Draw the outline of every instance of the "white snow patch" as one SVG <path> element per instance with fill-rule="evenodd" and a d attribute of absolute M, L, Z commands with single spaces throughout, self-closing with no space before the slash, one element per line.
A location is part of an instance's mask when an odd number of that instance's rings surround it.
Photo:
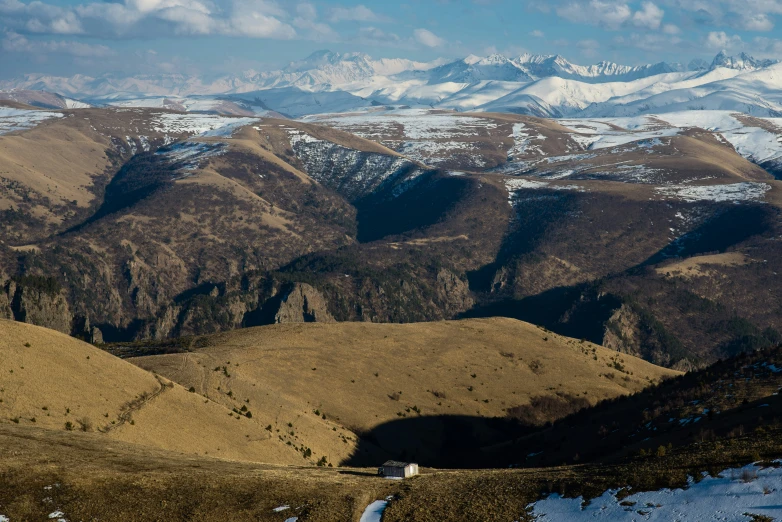
<path fill-rule="evenodd" d="M 539 145 L 532 145 L 533 141 L 542 141 L 547 138 L 543 134 L 534 135 L 526 131 L 526 126 L 522 123 L 517 123 L 513 125 L 513 130 L 514 146 L 508 151 L 508 156 L 511 161 L 517 157 L 526 155 L 529 153 L 534 153 L 540 155 L 544 155 Z"/>
<path fill-rule="evenodd" d="M 537 189 L 544 188 L 550 185 L 550 183 L 517 178 L 515 179 L 506 179 L 505 182 L 506 187 L 509 192 L 522 189 Z"/>
<path fill-rule="evenodd" d="M 298 517 L 291 517 L 287 519 L 286 518 L 285 522 L 296 522 L 298 521 Z"/>
<path fill-rule="evenodd" d="M 10 522 L 10 519 L 7 517 L 3 515 L 0 515 L 0 522 Z"/>
<path fill-rule="evenodd" d="M 281 512 L 290 509 L 290 506 L 286 505 L 284 505 L 273 509 L 274 512 Z"/>
<path fill-rule="evenodd" d="M 360 522 L 381 522 L 382 517 L 383 513 L 387 507 L 388 502 L 384 500 L 377 500 L 368 506 L 363 513 L 360 519 Z"/>
<path fill-rule="evenodd" d="M 166 149 L 159 150 L 155 155 L 162 156 L 172 163 L 179 163 L 178 170 L 192 171 L 198 169 L 202 161 L 208 158 L 221 155 L 226 152 L 226 146 L 222 143 L 215 144 L 190 141 L 185 141 L 168 146 Z"/>
<path fill-rule="evenodd" d="M 250 125 L 258 121 L 257 119 L 251 118 L 240 118 L 228 123 L 226 123 L 221 126 L 205 132 L 201 133 L 200 137 L 231 137 L 235 131 L 242 127 Z"/>
<path fill-rule="evenodd" d="M 676 185 L 656 188 L 657 192 L 667 197 L 678 199 L 688 202 L 706 201 L 721 202 L 733 202 L 762 200 L 766 192 L 771 189 L 771 186 L 765 183 L 742 182 L 738 183 L 722 185 L 698 186 Z"/>
<path fill-rule="evenodd" d="M 0 135 L 16 131 L 29 129 L 34 127 L 43 121 L 53 118 L 58 118 L 64 116 L 60 113 L 45 111 L 17 109 L 8 107 L 0 107 Z"/>
<path fill-rule="evenodd" d="M 753 464 L 743 468 L 726 470 L 716 477 L 706 476 L 697 484 L 691 477 L 687 489 L 663 490 L 636 493 L 620 500 L 616 498 L 617 490 L 609 490 L 585 506 L 581 497 L 575 499 L 563 498 L 556 494 L 528 506 L 535 520 L 555 522 L 606 521 L 612 522 L 645 520 L 654 521 L 702 521 L 746 522 L 750 518 L 746 513 L 778 517 L 782 503 L 782 468 L 772 468 L 761 469 Z"/>
<path fill-rule="evenodd" d="M 174 133 L 224 137 L 229 136 L 239 127 L 253 123 L 258 120 L 251 118 L 241 118 L 202 114 L 161 113 L 154 116 L 150 119 L 150 124 L 155 131 L 163 133 Z"/>
<path fill-rule="evenodd" d="M 66 518 L 65 519 L 65 514 L 61 511 L 57 510 L 49 514 L 48 517 L 50 519 L 55 519 L 59 522 L 68 522 Z"/>

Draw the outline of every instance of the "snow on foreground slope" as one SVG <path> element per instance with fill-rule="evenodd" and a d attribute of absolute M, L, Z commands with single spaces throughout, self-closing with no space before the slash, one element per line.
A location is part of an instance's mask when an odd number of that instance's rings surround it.
<path fill-rule="evenodd" d="M 6 107 L 0 107 L 0 135 L 16 131 L 29 129 L 48 119 L 62 117 L 62 114 L 55 112 L 18 109 Z"/>
<path fill-rule="evenodd" d="M 671 490 L 667 489 L 633 494 L 620 500 L 616 496 L 619 490 L 609 490 L 599 497 L 591 500 L 586 506 L 583 498 L 562 498 L 556 493 L 529 506 L 533 518 L 542 522 L 617 521 L 658 521 L 663 522 L 716 521 L 733 522 L 759 520 L 751 515 L 779 518 L 782 513 L 782 467 L 771 467 L 763 469 L 755 465 L 750 465 L 740 469 L 729 469 L 714 477 L 705 475 L 697 484 L 691 477 L 687 488 Z"/>

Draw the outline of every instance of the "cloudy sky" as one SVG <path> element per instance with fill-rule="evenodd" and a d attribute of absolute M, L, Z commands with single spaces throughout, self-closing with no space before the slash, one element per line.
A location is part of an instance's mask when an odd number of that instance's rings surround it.
<path fill-rule="evenodd" d="M 438 58 L 459 58 L 471 54 L 558 53 L 577 63 L 590 63 L 605 59 L 635 65 L 662 60 L 688 62 L 694 58 L 709 59 L 722 48 L 734 54 L 743 50 L 760 57 L 782 57 L 782 0 L 528 0 L 362 0 L 139 0 L 0 0 L 0 77 L 7 78 L 37 72 L 50 74 L 155 73 L 165 72 L 215 74 L 276 68 L 321 49 L 365 52 L 375 57 L 403 57 L 426 61 Z"/>

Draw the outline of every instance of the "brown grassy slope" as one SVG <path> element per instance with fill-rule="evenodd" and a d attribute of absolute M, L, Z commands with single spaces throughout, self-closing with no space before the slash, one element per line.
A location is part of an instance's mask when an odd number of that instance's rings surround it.
<path fill-rule="evenodd" d="M 224 458 L 282 463 L 295 460 L 296 454 L 265 431 L 259 420 L 233 414 L 225 407 L 178 386 L 80 341 L 47 329 L 9 321 L 0 321 L 0 413 L 0 423 L 37 426 L 49 429 L 95 431 L 108 438 L 186 453 L 219 456 Z"/>
<path fill-rule="evenodd" d="M 174 521 L 197 520 L 204 522 L 250 521 L 281 522 L 295 515 L 302 522 L 339 521 L 358 522 L 365 507 L 374 500 L 394 496 L 382 519 L 387 522 L 496 521 L 530 520 L 524 516 L 525 506 L 549 492 L 592 498 L 611 488 L 631 486 L 634 491 L 685 486 L 688 475 L 696 476 L 705 471 L 716 473 L 728 467 L 739 467 L 760 457 L 773 458 L 782 452 L 779 429 L 733 439 L 733 444 L 701 443 L 668 453 L 665 457 L 646 457 L 615 465 L 565 466 L 545 469 L 453 471 L 424 470 L 421 476 L 402 482 L 385 480 L 374 475 L 374 470 L 288 467 L 241 463 L 196 456 L 185 456 L 131 444 L 111 442 L 97 435 L 0 424 L 0 513 L 12 520 L 45 520 L 57 508 L 70 520 Z M 292 506 L 289 510 L 274 512 L 275 507 Z"/>
<path fill-rule="evenodd" d="M 294 515 L 303 521 L 358 521 L 365 507 L 373 501 L 394 493 L 400 484 L 373 476 L 363 470 L 349 471 L 312 467 L 286 467 L 235 462 L 200 456 L 188 456 L 133 444 L 109 440 L 98 434 L 50 431 L 32 427 L 0 424 L 0 514 L 15 520 L 46 520 L 52 511 L 59 510 L 70 520 L 120 520 L 130 522 L 199 520 L 205 522 L 248 521 L 281 522 Z M 290 506 L 289 510 L 274 512 L 275 507 Z"/>
<path fill-rule="evenodd" d="M 297 447 L 310 447 L 316 456 L 327 455 L 329 462 L 338 463 L 351 457 L 360 443 L 352 432 L 365 433 L 391 422 L 445 415 L 487 418 L 506 416 L 505 409 L 529 403 L 532 397 L 561 395 L 586 398 L 590 402 L 638 391 L 650 383 L 675 373 L 623 355 L 624 374 L 614 368 L 615 351 L 555 335 L 520 321 L 501 318 L 401 325 L 355 323 L 279 325 L 246 329 L 199 339 L 199 344 L 208 346 L 193 353 L 160 355 L 133 359 L 134 363 L 172 379 L 231 408 L 248 404 L 253 416 L 271 424 L 275 434 Z M 436 444 L 402 438 L 379 443 L 388 451 L 419 451 L 423 457 L 439 451 Z M 341 446 L 332 443 L 345 437 Z"/>

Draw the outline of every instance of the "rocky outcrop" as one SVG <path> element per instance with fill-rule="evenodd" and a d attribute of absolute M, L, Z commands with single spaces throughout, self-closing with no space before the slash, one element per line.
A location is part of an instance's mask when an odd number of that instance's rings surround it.
<path fill-rule="evenodd" d="M 619 352 L 635 356 L 641 356 L 639 337 L 639 317 L 628 305 L 622 304 L 613 314 L 605 324 L 605 331 L 603 339 L 603 346 Z"/>
<path fill-rule="evenodd" d="M 446 315 L 456 315 L 469 309 L 474 305 L 474 301 L 471 295 L 468 284 L 452 272 L 442 267 L 438 272 L 436 278 L 436 291 L 438 294 L 439 300 L 445 304 Z"/>
<path fill-rule="evenodd" d="M 72 334 L 72 316 L 67 302 L 61 290 L 34 284 L 18 284 L 12 302 L 12 309 L 16 320 L 27 323 L 59 331 L 66 334 Z"/>
<path fill-rule="evenodd" d="M 336 322 L 328 310 L 327 302 L 321 293 L 313 287 L 304 283 L 294 283 L 288 287 L 282 290 L 278 296 L 279 302 L 278 307 L 274 315 L 274 323 L 330 322 Z"/>
<path fill-rule="evenodd" d="M 71 331 L 71 335 L 90 343 L 95 344 L 102 344 L 104 341 L 102 331 L 97 327 L 91 325 L 88 317 L 81 316 L 77 315 L 73 320 Z"/>
<path fill-rule="evenodd" d="M 13 281 L 7 281 L 0 289 L 0 319 L 14 320 L 14 315 L 11 305 L 17 287 Z"/>

